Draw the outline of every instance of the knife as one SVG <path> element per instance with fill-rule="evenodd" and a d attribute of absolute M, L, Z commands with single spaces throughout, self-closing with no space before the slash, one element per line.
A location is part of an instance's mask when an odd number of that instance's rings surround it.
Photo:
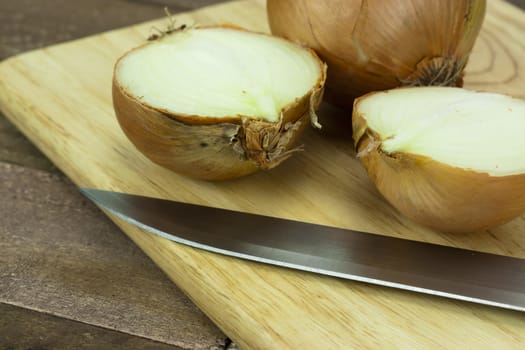
<path fill-rule="evenodd" d="M 86 188 L 81 188 L 81 192 L 96 204 L 124 220 L 161 237 L 190 246 L 239 258 L 358 281 L 521 311 L 525 311 L 525 260 L 511 257 L 391 237 L 382 235 L 228 210 L 130 194 Z"/>

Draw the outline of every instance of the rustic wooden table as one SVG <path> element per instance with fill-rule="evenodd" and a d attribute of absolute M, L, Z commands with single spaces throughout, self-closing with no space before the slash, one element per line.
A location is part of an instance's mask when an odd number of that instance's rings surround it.
<path fill-rule="evenodd" d="M 33 146 L 19 131 L 0 115 L 0 243 L 0 349 L 205 349 L 233 347 L 226 336 L 128 239 L 99 211 L 82 197 L 68 179 Z M 0 59 L 36 48 L 163 16 L 163 6 L 167 4 L 173 13 L 189 10 L 217 2 L 217 0 L 75 0 L 5 0 L 0 2 Z M 517 5 L 525 9 L 525 0 L 512 0 Z"/>

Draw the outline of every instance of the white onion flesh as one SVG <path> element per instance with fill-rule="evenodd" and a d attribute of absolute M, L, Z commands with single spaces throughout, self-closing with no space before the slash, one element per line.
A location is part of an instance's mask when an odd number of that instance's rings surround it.
<path fill-rule="evenodd" d="M 378 133 L 382 140 L 381 150 L 389 154 L 400 152 L 425 156 L 455 167 L 486 173 L 492 176 L 502 176 L 525 173 L 525 101 L 503 95 L 452 88 L 430 87 L 428 88 L 402 88 L 373 94 L 360 102 L 360 112 L 366 120 L 369 128 Z"/>
<path fill-rule="evenodd" d="M 116 70 L 118 80 L 125 91 L 145 104 L 173 113 L 209 117 L 241 116 L 264 119 L 272 122 L 279 120 L 281 109 L 295 100 L 305 95 L 318 81 L 321 74 L 319 63 L 308 51 L 299 46 L 281 39 L 262 34 L 258 35 L 228 28 L 189 30 L 164 37 L 160 41 L 129 54 L 121 61 Z"/>

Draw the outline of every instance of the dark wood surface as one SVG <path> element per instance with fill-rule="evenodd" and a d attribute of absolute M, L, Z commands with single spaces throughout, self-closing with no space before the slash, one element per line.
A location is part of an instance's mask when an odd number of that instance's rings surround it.
<path fill-rule="evenodd" d="M 2 349 L 42 350 L 47 349 L 75 349 L 96 350 L 101 349 L 124 350 L 134 349 L 147 350 L 172 350 L 181 348 L 124 333 L 91 326 L 82 322 L 77 322 L 24 308 L 0 302 L 0 330 L 1 338 L 0 345 Z"/>
<path fill-rule="evenodd" d="M 128 239 L 97 209 L 82 197 L 65 176 L 11 124 L 0 113 L 0 349 L 207 349 L 233 347 L 225 335 Z M 1 0 L 0 8 L 0 59 L 30 50 L 163 16 L 163 8 L 166 4 L 173 13 L 190 10 L 220 1 L 210 0 Z M 511 0 L 515 4 L 525 9 L 525 0 Z"/>

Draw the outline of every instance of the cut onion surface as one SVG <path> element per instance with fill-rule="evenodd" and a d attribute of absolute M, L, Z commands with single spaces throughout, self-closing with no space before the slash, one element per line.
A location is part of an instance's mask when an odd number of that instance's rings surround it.
<path fill-rule="evenodd" d="M 471 232 L 490 228 L 508 221 L 525 212 L 525 101 L 500 94 L 473 91 L 457 88 L 435 87 L 403 88 L 367 94 L 355 101 L 353 115 L 353 133 L 357 154 L 377 188 L 390 203 L 405 215 L 422 224 L 442 231 L 455 232 Z"/>
<path fill-rule="evenodd" d="M 326 75 L 326 67 L 313 51 L 283 39 L 230 27 L 204 27 L 175 31 L 129 52 L 119 59 L 115 67 L 113 85 L 113 101 L 117 117 L 124 132 L 136 147 L 154 162 L 182 174 L 198 178 L 215 180 L 239 177 L 261 169 L 274 168 L 298 149 L 293 147 L 305 125 L 312 121 L 316 123 L 315 111 L 320 103 Z"/>

